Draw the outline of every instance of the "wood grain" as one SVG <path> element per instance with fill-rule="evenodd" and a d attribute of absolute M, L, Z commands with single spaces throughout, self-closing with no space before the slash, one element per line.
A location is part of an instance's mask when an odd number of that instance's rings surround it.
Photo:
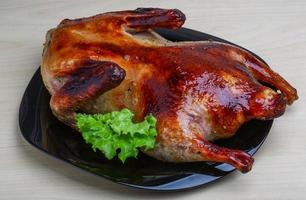
<path fill-rule="evenodd" d="M 166 1 L 159 0 L 143 1 L 101 1 L 84 1 L 80 0 L 68 1 L 35 1 L 12 0 L 8 1 L 0 1 L 0 123 L 0 199 L 38 199 L 42 200 L 51 199 L 154 199 L 158 198 L 171 199 L 246 199 L 302 199 L 306 186 L 306 101 L 306 1 L 302 0 L 287 1 L 283 0 L 255 1 L 236 0 L 232 1 L 221 0 L 211 1 L 192 0 Z M 269 136 L 265 143 L 255 157 L 255 162 L 252 172 L 246 174 L 234 173 L 222 180 L 211 185 L 194 190 L 178 193 L 156 193 L 140 191 L 120 186 L 75 168 L 42 153 L 30 146 L 20 135 L 17 120 L 19 104 L 25 88 L 40 62 L 43 44 L 46 31 L 58 24 L 61 19 L 87 16 L 111 10 L 132 9 L 138 7 L 149 7 L 180 8 L 187 16 L 186 27 L 195 29 L 221 37 L 245 47 L 255 52 L 267 61 L 271 67 L 282 75 L 297 88 L 300 98 L 293 106 L 288 109 L 285 115 L 276 120 Z"/>

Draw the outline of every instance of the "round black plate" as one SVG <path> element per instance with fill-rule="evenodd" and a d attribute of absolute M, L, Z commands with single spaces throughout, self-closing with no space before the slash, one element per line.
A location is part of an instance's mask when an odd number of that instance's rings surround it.
<path fill-rule="evenodd" d="M 85 170 L 106 178 L 117 183 L 133 187 L 152 190 L 178 190 L 191 188 L 209 183 L 226 175 L 235 170 L 231 165 L 220 163 L 203 162 L 175 164 L 162 162 L 149 157 L 143 154 L 139 154 L 138 159 L 128 159 L 124 165 L 118 159 L 106 160 L 100 152 L 93 152 L 89 146 L 85 144 L 81 136 L 71 129 L 58 121 L 52 114 L 49 107 L 50 96 L 44 86 L 38 69 L 31 80 L 24 94 L 21 104 L 19 114 L 19 123 L 21 131 L 25 139 L 31 144 L 41 150 L 53 156 Z M 216 142 L 220 145 L 232 148 L 242 149 L 253 155 L 259 149 L 266 137 L 272 125 L 272 120 L 270 121 L 251 121 L 240 128 L 237 134 L 233 137 L 229 139 Z M 230 43 L 222 39 L 203 33 L 183 28 L 175 31 L 162 29 L 155 30 L 168 39 L 174 41 L 185 41 L 212 40 Z"/>

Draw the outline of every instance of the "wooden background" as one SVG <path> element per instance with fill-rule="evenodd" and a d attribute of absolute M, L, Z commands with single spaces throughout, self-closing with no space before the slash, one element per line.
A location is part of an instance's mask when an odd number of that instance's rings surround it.
<path fill-rule="evenodd" d="M 100 0 L 94 1 L 46 1 L 0 0 L 0 175 L 0 199 L 40 199 L 154 199 L 158 198 L 173 199 L 207 199 L 211 200 L 216 199 L 303 199 L 306 187 L 306 100 L 306 0 L 292 0 L 250 1 L 240 0 L 230 1 L 226 0 L 204 1 L 200 0 L 176 1 L 104 1 Z M 124 187 L 87 173 L 42 153 L 31 146 L 21 137 L 17 122 L 18 110 L 21 98 L 25 88 L 40 62 L 45 33 L 49 29 L 57 25 L 61 19 L 88 16 L 111 10 L 132 9 L 137 7 L 151 7 L 178 8 L 185 12 L 187 19 L 185 26 L 215 35 L 229 40 L 255 52 L 267 61 L 271 67 L 282 75 L 298 89 L 300 99 L 291 107 L 287 111 L 285 115 L 275 121 L 270 134 L 265 143 L 255 157 L 256 161 L 251 172 L 245 175 L 235 172 L 222 180 L 208 186 L 186 192 L 166 193 L 155 193 L 135 190 Z"/>

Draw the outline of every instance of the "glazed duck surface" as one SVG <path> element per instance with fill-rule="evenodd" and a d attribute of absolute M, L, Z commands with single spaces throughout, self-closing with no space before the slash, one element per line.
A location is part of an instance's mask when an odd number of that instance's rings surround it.
<path fill-rule="evenodd" d="M 174 42 L 168 41 L 153 31 L 152 28 L 165 28 L 176 29 L 182 26 L 185 20 L 184 14 L 176 9 L 171 10 L 152 8 L 141 8 L 133 11 L 110 12 L 86 18 L 71 20 L 65 19 L 55 28 L 48 32 L 44 50 L 41 71 L 44 82 L 51 95 L 50 105 L 53 113 L 57 118 L 71 127 L 76 128 L 75 112 L 96 113 L 104 113 L 127 108 L 134 112 L 136 121 L 142 120 L 148 113 L 152 113 L 157 119 L 157 135 L 155 148 L 145 153 L 160 160 L 174 162 L 212 161 L 229 163 L 242 172 L 250 171 L 254 159 L 244 151 L 225 148 L 212 144 L 212 141 L 233 136 L 242 124 L 252 119 L 266 120 L 275 118 L 283 114 L 287 104 L 292 104 L 297 98 L 296 90 L 279 75 L 271 70 L 268 66 L 246 51 L 238 47 L 223 43 L 211 41 L 189 42 Z"/>

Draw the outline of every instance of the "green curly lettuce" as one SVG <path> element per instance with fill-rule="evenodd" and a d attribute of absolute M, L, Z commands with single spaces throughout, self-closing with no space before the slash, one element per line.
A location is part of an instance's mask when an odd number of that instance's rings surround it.
<path fill-rule="evenodd" d="M 86 143 L 91 144 L 94 151 L 99 150 L 104 154 L 107 159 L 111 159 L 115 157 L 119 151 L 118 158 L 124 163 L 127 158 L 132 157 L 137 157 L 138 153 L 138 148 L 144 148 L 144 150 L 148 150 L 154 148 L 155 142 L 155 138 L 157 134 L 156 127 L 156 118 L 151 114 L 147 115 L 143 121 L 139 123 L 134 123 L 133 120 L 134 115 L 129 109 L 124 109 L 120 111 L 116 111 L 104 114 L 82 114 L 78 113 L 76 117 L 77 125 Z"/>

